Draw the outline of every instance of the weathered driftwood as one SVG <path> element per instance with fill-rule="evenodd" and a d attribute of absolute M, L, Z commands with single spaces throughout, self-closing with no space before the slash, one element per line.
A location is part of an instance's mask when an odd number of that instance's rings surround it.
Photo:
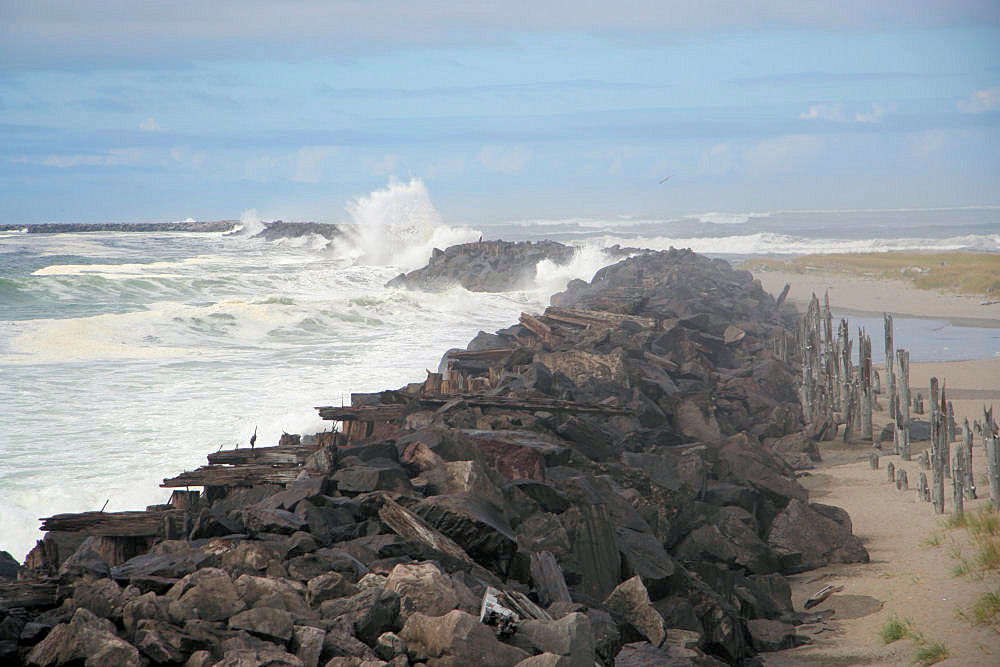
<path fill-rule="evenodd" d="M 952 509 L 954 517 L 960 517 L 964 511 L 964 482 L 965 478 L 964 467 L 964 450 L 957 447 L 952 456 Z"/>
<path fill-rule="evenodd" d="M 544 312 L 545 317 L 562 323 L 584 327 L 595 325 L 599 326 L 616 327 L 625 321 L 633 322 L 650 329 L 658 328 L 658 321 L 652 318 L 601 311 L 564 308 L 550 305 Z M 665 323 L 660 323 L 661 328 Z"/>
<path fill-rule="evenodd" d="M 207 458 L 210 464 L 268 464 L 300 464 L 319 447 L 300 444 L 299 446 L 265 447 L 250 449 L 246 448 L 242 449 L 224 450 L 208 454 Z"/>
<path fill-rule="evenodd" d="M 808 610 L 820 604 L 835 593 L 844 591 L 844 586 L 827 585 L 809 597 L 804 604 L 804 608 Z"/>
<path fill-rule="evenodd" d="M 870 468 L 873 470 L 879 470 L 879 465 L 880 457 L 877 452 L 871 452 L 868 457 Z"/>
<path fill-rule="evenodd" d="M 162 510 L 160 511 L 90 512 L 71 514 L 60 514 L 42 519 L 41 531 L 79 532 L 88 535 L 112 537 L 163 536 L 182 532 L 184 517 L 184 510 Z"/>
<path fill-rule="evenodd" d="M 930 381 L 931 404 L 932 408 L 931 417 L 931 453 L 930 458 L 932 478 L 931 487 L 931 494 L 935 512 L 943 515 L 945 508 L 944 478 L 945 474 L 944 460 L 948 455 L 947 451 L 946 432 L 944 428 L 944 418 L 938 406 L 939 394 L 938 378 L 932 377 Z"/>
<path fill-rule="evenodd" d="M 925 472 L 921 472 L 919 478 L 917 489 L 917 496 L 919 500 L 926 502 L 930 502 L 930 489 L 928 485 L 927 476 Z"/>
<path fill-rule="evenodd" d="M 379 405 L 357 406 L 319 406 L 315 408 L 322 419 L 333 421 L 389 421 L 401 418 L 405 411 L 405 406 L 401 404 L 381 404 Z"/>
<path fill-rule="evenodd" d="M 966 498 L 972 500 L 977 498 L 976 491 L 973 463 L 973 434 L 966 417 L 963 424 L 962 443 L 962 447 L 964 451 L 965 471 L 966 477 L 964 486 Z"/>
<path fill-rule="evenodd" d="M 527 313 L 521 312 L 519 319 L 520 324 L 527 328 L 544 341 L 552 340 L 553 332 L 551 327 L 537 318 Z"/>
<path fill-rule="evenodd" d="M 982 433 L 987 463 L 987 474 L 990 491 L 990 498 L 994 505 L 1000 505 L 1000 441 L 997 436 L 996 423 L 993 419 L 992 410 L 987 411 L 984 405 L 984 422 L 982 426 Z"/>
<path fill-rule="evenodd" d="M 0 613 L 11 609 L 20 608 L 38 608 L 55 607 L 58 602 L 58 582 L 54 580 L 40 580 L 36 581 L 21 581 L 0 583 Z"/>
<path fill-rule="evenodd" d="M 247 464 L 234 466 L 211 465 L 201 467 L 193 471 L 187 471 L 175 477 L 164 479 L 160 486 L 166 488 L 197 486 L 252 486 L 258 484 L 287 484 L 295 480 L 302 471 L 299 465 L 259 465 Z"/>
<path fill-rule="evenodd" d="M 888 409 L 890 418 L 895 420 L 897 407 L 896 380 L 894 366 L 895 351 L 894 346 L 894 336 L 893 317 L 891 313 L 883 313 L 884 323 L 884 339 L 886 382 L 886 388 L 889 398 L 889 402 Z"/>
<path fill-rule="evenodd" d="M 776 301 L 776 309 L 779 310 L 785 301 L 787 297 L 790 290 L 790 283 L 786 283 L 778 297 Z"/>
<path fill-rule="evenodd" d="M 896 471 L 896 484 L 897 490 L 908 490 L 908 480 L 906 471 L 901 468 Z"/>
<path fill-rule="evenodd" d="M 465 550 L 451 539 L 429 526 L 418 516 L 387 497 L 378 512 L 380 520 L 393 531 L 405 539 L 420 542 L 438 551 L 468 563 L 474 563 Z"/>
<path fill-rule="evenodd" d="M 901 349 L 896 352 L 899 371 L 898 380 L 899 388 L 899 392 L 897 404 L 897 410 L 902 412 L 901 424 L 904 431 L 907 445 L 909 444 L 909 431 L 911 422 L 909 372 L 909 351 Z"/>
<path fill-rule="evenodd" d="M 887 478 L 890 483 L 893 483 L 895 480 L 895 467 L 893 462 L 889 462 L 886 467 L 887 473 Z"/>
<path fill-rule="evenodd" d="M 871 346 L 871 339 L 863 328 L 859 332 L 859 358 L 860 380 L 859 388 L 860 394 L 860 422 L 861 438 L 868 440 L 873 439 L 873 392 Z"/>

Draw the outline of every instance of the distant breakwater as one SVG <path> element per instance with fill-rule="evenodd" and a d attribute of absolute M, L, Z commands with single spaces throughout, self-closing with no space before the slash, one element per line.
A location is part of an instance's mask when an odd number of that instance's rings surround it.
<path fill-rule="evenodd" d="M 26 231 L 26 233 L 72 233 L 95 232 L 224 232 L 232 230 L 240 222 L 235 220 L 225 220 L 221 221 L 198 221 L 147 223 L 51 223 L 0 225 L 0 231 Z"/>

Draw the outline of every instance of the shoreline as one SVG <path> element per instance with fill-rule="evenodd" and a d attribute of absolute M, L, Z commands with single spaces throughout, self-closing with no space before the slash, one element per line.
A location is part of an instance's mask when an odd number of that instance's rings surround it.
<path fill-rule="evenodd" d="M 944 320 L 959 326 L 1000 328 L 1000 304 L 984 296 L 972 296 L 917 288 L 901 280 L 856 277 L 837 273 L 816 271 L 805 273 L 757 269 L 750 272 L 768 292 L 778 296 L 786 283 L 791 285 L 787 300 L 803 312 L 814 292 L 822 300 L 824 293 L 829 291 L 831 308 L 841 313 L 880 317 L 884 311 L 899 317 Z"/>

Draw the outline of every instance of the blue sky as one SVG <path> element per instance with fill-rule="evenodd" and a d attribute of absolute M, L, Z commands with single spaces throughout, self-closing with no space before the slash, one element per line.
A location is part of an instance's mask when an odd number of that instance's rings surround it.
<path fill-rule="evenodd" d="M 790 2 L 620 2 L 532 3 L 354 2 L 31 2 L 0 1 L 0 222 L 231 219 L 252 206 L 265 218 L 342 221 L 345 202 L 385 185 L 390 178 L 421 177 L 445 220 L 453 223 L 565 217 L 670 216 L 702 211 L 1000 204 L 1000 4 L 994 1 Z"/>

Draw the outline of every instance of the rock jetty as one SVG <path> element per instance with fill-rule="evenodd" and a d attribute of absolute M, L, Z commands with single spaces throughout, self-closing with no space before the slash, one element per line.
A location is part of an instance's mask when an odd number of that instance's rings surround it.
<path fill-rule="evenodd" d="M 232 230 L 240 221 L 226 220 L 228 221 L 188 221 L 160 223 L 50 223 L 15 225 L 0 225 L 0 231 L 24 231 L 28 233 L 74 233 L 97 232 L 224 232 Z"/>
<path fill-rule="evenodd" d="M 317 235 L 331 240 L 342 235 L 342 231 L 339 225 L 334 224 L 310 222 L 287 222 L 279 220 L 263 224 L 265 228 L 251 238 L 260 238 L 266 241 L 273 241 L 285 238 L 297 238 L 312 235 Z"/>
<path fill-rule="evenodd" d="M 455 285 L 460 285 L 470 291 L 485 292 L 501 292 L 522 289 L 533 285 L 537 265 L 540 261 L 549 260 L 558 265 L 569 263 L 577 251 L 572 247 L 552 241 L 526 242 L 512 242 L 497 240 L 462 244 L 452 246 L 443 251 L 435 248 L 429 261 L 425 267 L 398 276 L 387 283 L 387 287 L 401 287 L 429 291 L 446 289 Z"/>
<path fill-rule="evenodd" d="M 138 512 L 59 515 L 44 519 L 45 539 L 30 553 L 16 580 L 0 585 L 0 659 L 36 665 L 385 665 L 748 665 L 757 651 L 791 647 L 808 640 L 795 629 L 815 616 L 793 609 L 786 575 L 836 562 L 864 562 L 869 556 L 852 532 L 850 518 L 839 508 L 811 502 L 793 473 L 818 455 L 803 422 L 795 380 L 797 360 L 775 353 L 775 341 L 794 336 L 796 319 L 743 271 L 681 249 L 629 258 L 553 297 L 551 307 L 496 333 L 479 333 L 464 350 L 448 350 L 438 371 L 397 390 L 353 395 L 350 407 L 319 406 L 320 415 L 343 428 L 310 436 L 284 435 L 276 446 L 209 454 L 209 465 L 163 482 L 176 490 L 169 503 Z M 454 252 L 476 258 L 490 243 Z"/>

